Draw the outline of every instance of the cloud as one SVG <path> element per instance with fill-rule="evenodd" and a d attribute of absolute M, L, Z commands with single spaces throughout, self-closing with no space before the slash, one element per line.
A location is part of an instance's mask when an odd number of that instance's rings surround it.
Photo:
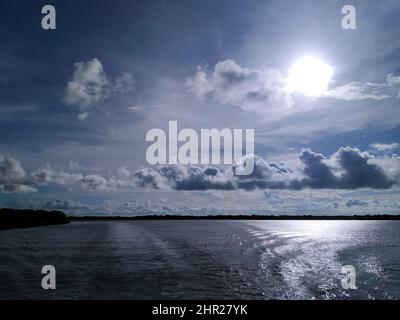
<path fill-rule="evenodd" d="M 386 154 L 379 156 L 377 156 L 371 159 L 370 162 L 375 164 L 382 168 L 384 168 L 385 174 L 393 179 L 393 180 L 400 181 L 400 157 L 396 154 L 388 155 L 386 152 Z"/>
<path fill-rule="evenodd" d="M 14 193 L 35 192 L 36 190 L 35 188 L 29 185 L 27 178 L 27 174 L 19 161 L 12 158 L 4 157 L 4 158 L 0 156 L 0 192 L 7 193 Z"/>
<path fill-rule="evenodd" d="M 78 185 L 79 185 L 81 189 L 94 191 L 97 190 L 106 190 L 114 187 L 114 181 L 111 180 L 111 182 L 105 178 L 99 175 L 95 174 L 91 175 L 89 175 L 85 176 L 80 179 L 79 178 Z"/>
<path fill-rule="evenodd" d="M 248 157 L 253 157 L 254 167 L 252 174 L 245 176 L 234 176 L 233 174 L 234 170 L 231 170 L 232 176 L 235 180 L 235 184 L 236 188 L 251 191 L 249 190 L 262 189 L 292 189 L 296 190 L 301 188 L 298 185 L 297 179 L 300 175 L 300 173 L 296 172 L 287 166 L 280 164 L 268 161 L 256 155 L 251 155 L 244 158 L 244 165 Z"/>
<path fill-rule="evenodd" d="M 211 93 L 214 89 L 214 85 L 209 80 L 207 75 L 205 71 L 200 67 L 198 67 L 198 71 L 197 72 L 193 77 L 189 78 L 186 79 L 186 84 L 189 92 L 195 95 L 196 97 L 200 99 L 204 99 L 207 94 Z"/>
<path fill-rule="evenodd" d="M 336 202 L 335 202 L 332 204 L 335 209 L 338 209 L 340 205 L 340 203 Z"/>
<path fill-rule="evenodd" d="M 78 210 L 82 210 L 86 211 L 90 209 L 90 207 L 81 203 L 80 201 L 70 200 L 49 199 L 47 200 L 29 200 L 20 198 L 16 200 L 8 203 L 5 205 L 17 209 L 26 209 L 57 210 L 62 210 L 68 212 Z"/>
<path fill-rule="evenodd" d="M 367 152 L 362 152 L 356 148 L 344 147 L 346 148 L 340 148 L 332 157 L 337 169 L 335 170 L 339 172 L 339 178 L 337 182 L 337 189 L 356 189 L 360 188 L 383 189 L 388 189 L 398 182 L 387 174 L 382 167 L 372 161 L 375 158 Z"/>
<path fill-rule="evenodd" d="M 392 187 L 397 181 L 397 176 L 389 177 L 379 165 L 371 162 L 374 158 L 366 152 L 361 152 L 358 148 L 343 147 L 328 158 L 321 154 L 305 148 L 298 157 L 302 166 L 300 170 L 294 168 L 286 167 L 282 165 L 279 167 L 275 164 L 269 164 L 264 160 L 256 159 L 256 174 L 262 168 L 264 175 L 258 175 L 255 180 L 254 174 L 247 177 L 243 176 L 242 181 L 236 185 L 240 188 L 249 189 L 259 188 L 260 189 L 280 189 L 299 190 L 307 188 L 314 189 L 358 189 L 362 188 L 381 189 L 386 189 Z M 262 166 L 259 163 L 266 163 Z"/>
<path fill-rule="evenodd" d="M 146 188 L 163 189 L 188 190 L 207 190 L 211 189 L 218 190 L 233 190 L 232 177 L 220 169 L 215 167 L 207 166 L 200 167 L 191 165 L 184 165 L 179 164 L 175 165 L 160 166 L 153 168 L 143 168 L 136 171 L 134 175 L 134 179 L 137 186 Z"/>
<path fill-rule="evenodd" d="M 114 79 L 114 81 L 112 89 L 114 92 L 121 93 L 127 93 L 131 92 L 134 88 L 136 82 L 132 75 L 129 73 L 123 72 L 122 74 Z"/>
<path fill-rule="evenodd" d="M 307 186 L 311 188 L 321 189 L 326 188 L 334 188 L 337 184 L 337 178 L 332 171 L 330 167 L 327 163 L 327 160 L 325 156 L 319 153 L 314 152 L 309 149 L 304 149 L 299 156 L 299 158 L 304 165 L 303 172 L 306 176 L 301 182 L 301 186 Z"/>
<path fill-rule="evenodd" d="M 362 200 L 356 199 L 349 199 L 351 200 L 347 200 L 345 204 L 346 206 L 346 207 L 350 208 L 354 206 L 368 206 L 368 202 Z"/>
<path fill-rule="evenodd" d="M 300 186 L 320 189 L 328 188 L 331 189 L 358 189 L 362 188 L 381 189 L 388 189 L 398 182 L 394 177 L 389 177 L 382 167 L 377 164 L 372 162 L 374 158 L 367 152 L 361 152 L 358 148 L 342 147 L 329 158 L 308 149 L 303 150 L 299 158 L 303 162 L 304 166 L 303 172 L 306 176 L 301 181 Z"/>
<path fill-rule="evenodd" d="M 389 152 L 394 150 L 400 148 L 400 144 L 398 143 L 385 144 L 383 143 L 374 143 L 369 146 L 376 150 L 382 152 Z"/>
<path fill-rule="evenodd" d="M 285 109 L 290 109 L 293 104 L 291 97 L 285 88 L 285 81 L 279 71 L 274 69 L 251 69 L 242 67 L 233 60 L 229 59 L 217 63 L 212 73 L 208 75 L 202 68 L 198 68 L 197 73 L 192 77 L 186 78 L 186 84 L 189 92 L 195 95 L 197 98 L 204 99 L 209 96 L 221 103 L 235 106 L 247 111 L 255 111 L 259 113 L 265 113 L 273 111 L 277 112 L 281 112 Z"/>
<path fill-rule="evenodd" d="M 278 70 L 270 68 L 262 69 L 254 69 L 246 68 L 241 66 L 231 59 L 227 59 L 216 64 L 212 72 L 208 72 L 203 68 L 199 66 L 195 75 L 186 79 L 187 90 L 199 99 L 203 100 L 209 97 L 223 104 L 227 104 L 239 107 L 244 110 L 249 111 L 255 111 L 259 113 L 271 112 L 281 114 L 290 109 L 294 105 L 294 101 L 287 87 L 287 81 Z M 351 101 L 371 99 L 374 100 L 383 100 L 392 97 L 390 93 L 390 87 L 400 85 L 400 77 L 389 73 L 385 83 L 380 83 L 362 82 L 354 81 L 323 92 L 317 97 L 321 98 L 326 97 L 342 100 Z"/>
<path fill-rule="evenodd" d="M 38 186 L 55 185 L 61 186 L 69 188 L 76 188 L 80 190 L 89 191 L 99 191 L 114 190 L 123 185 L 124 185 L 124 181 L 119 181 L 113 177 L 109 177 L 107 178 L 98 174 L 85 175 L 81 173 L 71 173 L 63 171 L 54 170 L 51 166 L 48 165 L 38 169 L 31 173 L 30 177 L 33 183 Z"/>
<path fill-rule="evenodd" d="M 400 85 L 400 76 L 397 76 L 391 73 L 387 75 L 386 80 L 387 84 L 390 86 Z"/>
<path fill-rule="evenodd" d="M 135 184 L 139 187 L 145 188 L 162 189 L 168 189 L 167 184 L 165 184 L 169 181 L 164 177 L 162 177 L 160 173 L 155 169 L 149 168 L 141 168 L 134 173 L 134 178 Z"/>
<path fill-rule="evenodd" d="M 131 176 L 131 172 L 125 167 L 122 167 L 118 169 L 118 173 L 120 177 L 125 178 L 129 178 Z"/>
<path fill-rule="evenodd" d="M 84 120 L 88 117 L 89 113 L 87 112 L 82 112 L 84 113 L 80 113 L 78 116 L 78 119 L 83 121 Z"/>
<path fill-rule="evenodd" d="M 390 87 L 399 87 L 400 85 L 400 75 L 395 75 L 391 73 L 387 75 L 386 82 Z M 400 90 L 399 92 L 396 98 L 400 98 Z"/>
<path fill-rule="evenodd" d="M 116 175 L 110 174 L 106 176 L 99 174 L 85 174 L 78 172 L 69 172 L 62 170 L 56 170 L 49 165 L 44 166 L 30 172 L 26 172 L 19 161 L 8 157 L 0 157 L 0 192 L 7 193 L 12 193 L 35 192 L 39 187 L 48 186 L 56 186 L 63 187 L 70 190 L 95 191 L 109 191 L 121 189 L 132 189 L 135 185 L 131 174 L 127 168 L 123 167 L 118 170 Z M 74 164 L 68 169 L 82 169 L 78 164 Z"/>
<path fill-rule="evenodd" d="M 124 94 L 131 92 L 134 88 L 135 81 L 132 75 L 125 72 L 118 76 L 113 80 L 108 78 L 105 73 L 101 62 L 96 57 L 91 60 L 78 62 L 74 63 L 74 70 L 72 78 L 67 84 L 65 96 L 63 100 L 66 105 L 74 105 L 80 108 L 79 120 L 85 120 L 89 114 L 88 112 L 96 105 L 106 100 L 110 95 L 115 93 Z"/>
<path fill-rule="evenodd" d="M 67 105 L 78 105 L 82 110 L 86 110 L 90 107 L 102 101 L 108 96 L 109 92 L 107 87 L 109 82 L 104 72 L 102 63 L 96 58 L 85 62 L 84 61 L 75 63 L 74 66 L 75 69 L 73 75 L 72 80 L 67 83 L 66 94 L 64 101 Z"/>
<path fill-rule="evenodd" d="M 350 101 L 371 99 L 374 100 L 383 100 L 389 98 L 393 96 L 389 89 L 395 88 L 400 86 L 400 76 L 397 76 L 391 73 L 387 75 L 386 82 L 382 83 L 376 83 L 366 82 L 366 83 L 355 81 L 335 88 L 327 91 L 322 94 L 321 93 L 321 97 L 328 97 L 343 100 Z M 396 97 L 400 97 L 400 93 Z"/>
<path fill-rule="evenodd" d="M 386 99 L 392 97 L 384 92 L 387 87 L 387 84 L 371 83 L 351 82 L 349 83 L 335 88 L 327 91 L 322 94 L 321 97 L 328 97 L 343 100 L 349 101 L 370 99 L 377 100 L 381 100 Z"/>
<path fill-rule="evenodd" d="M 134 106 L 128 107 L 128 111 L 129 110 L 132 112 L 137 112 L 142 111 L 146 108 L 143 106 L 137 105 L 139 106 Z"/>
<path fill-rule="evenodd" d="M 400 210 L 400 205 L 398 201 L 388 200 L 389 199 L 384 199 L 378 200 L 376 199 L 372 201 L 373 206 L 377 209 L 381 210 L 390 209 L 394 210 L 395 213 L 398 213 L 399 208 Z"/>
<path fill-rule="evenodd" d="M 134 200 L 125 201 L 107 200 L 102 207 L 101 212 L 105 212 L 110 214 L 127 215 L 139 215 L 162 214 L 176 214 L 180 212 L 179 208 L 175 207 L 168 206 L 164 204 L 158 204 L 153 201 L 152 202 L 148 201 L 142 202 Z"/>
<path fill-rule="evenodd" d="M 0 158 L 0 192 L 31 192 L 42 186 L 57 186 L 72 190 L 79 190 L 91 192 L 97 191 L 130 190 L 138 187 L 159 190 L 197 191 L 214 190 L 245 190 L 250 191 L 260 189 L 285 190 L 324 189 L 352 190 L 365 188 L 374 189 L 388 189 L 400 182 L 400 158 L 396 156 L 389 157 L 385 155 L 380 157 L 375 157 L 356 148 L 342 147 L 328 158 L 309 149 L 303 149 L 296 162 L 291 159 L 280 163 L 270 162 L 256 155 L 245 156 L 241 165 L 245 165 L 249 158 L 253 156 L 254 168 L 252 174 L 245 176 L 238 176 L 234 175 L 237 165 L 223 167 L 204 165 L 161 165 L 148 168 L 141 168 L 132 173 L 125 167 L 117 169 L 115 174 L 110 172 L 105 175 L 99 173 L 93 174 L 86 174 L 79 172 L 69 172 L 62 170 L 56 170 L 48 165 L 28 173 L 23 168 L 20 162 L 11 158 Z"/>
<path fill-rule="evenodd" d="M 300 166 L 290 167 L 290 163 L 284 164 L 271 163 L 258 156 L 254 156 L 255 167 L 253 173 L 248 176 L 234 176 L 234 166 L 228 169 L 206 166 L 198 166 L 168 165 L 139 169 L 134 175 L 136 186 L 141 187 L 159 189 L 184 190 L 249 190 L 264 189 L 287 190 L 318 189 L 333 189 L 352 190 L 364 188 L 377 189 L 386 189 L 390 188 L 399 182 L 399 167 L 393 171 L 385 171 L 368 152 L 363 152 L 356 148 L 342 147 L 328 158 L 309 149 L 304 149 L 299 155 Z"/>

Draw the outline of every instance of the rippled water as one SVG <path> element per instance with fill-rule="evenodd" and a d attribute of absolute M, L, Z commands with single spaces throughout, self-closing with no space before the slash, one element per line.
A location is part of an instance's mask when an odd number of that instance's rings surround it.
<path fill-rule="evenodd" d="M 210 221 L 108 221 L 74 222 L 69 225 L 43 227 L 21 230 L 0 231 L 0 299 L 27 298 L 52 299 L 56 298 L 79 299 L 309 299 L 400 299 L 400 221 Z M 41 290 L 41 267 L 48 264 L 55 265 L 57 272 L 57 289 L 50 291 Z M 342 274 L 341 270 L 343 265 L 353 265 L 356 270 L 356 290 L 344 290 L 341 285 Z"/>

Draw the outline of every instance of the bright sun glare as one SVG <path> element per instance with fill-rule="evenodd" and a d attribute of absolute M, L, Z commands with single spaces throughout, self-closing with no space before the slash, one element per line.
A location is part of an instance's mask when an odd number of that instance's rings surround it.
<path fill-rule="evenodd" d="M 287 82 L 288 90 L 291 92 L 296 92 L 301 93 L 307 96 L 316 96 L 327 90 L 330 80 L 333 75 L 333 68 L 328 64 L 316 57 L 308 56 L 300 59 L 290 68 Z"/>

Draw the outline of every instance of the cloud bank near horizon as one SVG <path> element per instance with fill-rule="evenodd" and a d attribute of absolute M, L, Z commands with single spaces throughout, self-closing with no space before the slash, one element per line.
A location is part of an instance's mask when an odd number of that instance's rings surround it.
<path fill-rule="evenodd" d="M 396 156 L 390 158 L 384 157 L 374 157 L 367 152 L 363 152 L 356 148 L 342 147 L 329 157 L 305 148 L 298 156 L 300 164 L 294 168 L 287 164 L 270 162 L 258 156 L 254 156 L 254 170 L 252 174 L 247 176 L 234 176 L 234 168 L 226 169 L 214 166 L 197 166 L 167 165 L 150 168 L 142 168 L 135 172 L 134 177 L 138 186 L 155 189 L 192 190 L 236 190 L 240 189 L 250 191 L 258 189 L 287 190 L 318 189 L 330 189 L 353 190 L 365 188 L 374 189 L 388 189 L 398 184 L 400 175 L 400 158 Z M 385 167 L 382 166 L 382 161 L 385 161 Z"/>
<path fill-rule="evenodd" d="M 249 176 L 234 176 L 235 166 L 230 167 L 203 165 L 160 165 L 142 168 L 132 171 L 124 167 L 118 169 L 112 174 L 69 172 L 64 170 L 56 170 L 47 165 L 28 173 L 19 161 L 9 157 L 0 157 L 0 192 L 9 193 L 35 192 L 40 187 L 52 185 L 63 187 L 67 189 L 76 189 L 89 192 L 94 191 L 111 191 L 121 189 L 129 189 L 142 188 L 160 190 L 193 191 L 218 190 L 244 190 L 248 191 L 269 189 L 274 190 L 332 189 L 344 190 L 371 189 L 389 189 L 399 184 L 400 178 L 400 158 L 396 155 L 373 156 L 369 152 L 349 147 L 343 147 L 327 157 L 308 148 L 301 151 L 296 164 L 292 162 L 270 162 L 258 156 L 251 155 L 246 157 L 254 157 L 254 171 Z"/>

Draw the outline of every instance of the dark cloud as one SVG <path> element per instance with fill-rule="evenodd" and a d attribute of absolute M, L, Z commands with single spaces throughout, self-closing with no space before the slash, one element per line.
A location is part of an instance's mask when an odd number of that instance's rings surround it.
<path fill-rule="evenodd" d="M 237 189 L 251 190 L 260 189 L 301 189 L 298 185 L 298 181 L 294 177 L 293 171 L 291 169 L 279 164 L 266 161 L 266 160 L 258 156 L 249 156 L 253 158 L 254 164 L 254 168 L 253 172 L 249 175 L 237 176 L 232 176 L 235 181 L 235 185 Z"/>
<path fill-rule="evenodd" d="M 395 179 L 388 177 L 385 173 L 383 169 L 376 164 L 372 163 L 373 157 L 366 152 L 361 152 L 358 148 L 345 147 L 339 149 L 336 153 L 332 155 L 330 159 L 325 158 L 322 154 L 316 153 L 308 149 L 304 150 L 300 155 L 300 159 L 304 165 L 304 173 L 306 177 L 301 181 L 301 185 L 312 188 L 320 189 L 324 188 L 341 189 L 357 189 L 361 188 L 382 189 L 387 189 L 391 187 L 396 183 Z"/>
<path fill-rule="evenodd" d="M 301 181 L 301 185 L 307 187 L 320 189 L 325 188 L 333 188 L 336 186 L 337 180 L 330 168 L 325 162 L 327 159 L 322 154 L 313 152 L 309 148 L 302 151 L 299 157 L 304 166 L 303 173 L 305 174 L 306 178 Z"/>
<path fill-rule="evenodd" d="M 299 156 L 302 167 L 298 169 L 288 167 L 282 164 L 270 163 L 258 156 L 254 156 L 254 170 L 250 176 L 234 176 L 234 168 L 226 169 L 214 167 L 171 165 L 160 166 L 149 169 L 141 169 L 135 173 L 135 180 L 137 185 L 143 187 L 150 187 L 158 189 L 191 190 L 229 190 L 242 189 L 246 190 L 265 189 L 275 189 L 298 190 L 309 188 L 314 189 L 358 189 L 362 188 L 379 189 L 388 189 L 397 183 L 397 177 L 391 177 L 377 164 L 373 162 L 374 158 L 366 152 L 361 152 L 358 148 L 342 147 L 329 158 L 305 148 Z"/>
<path fill-rule="evenodd" d="M 137 186 L 144 187 L 148 187 L 158 189 L 162 189 L 171 188 L 177 190 L 207 190 L 211 189 L 220 190 L 234 190 L 235 188 L 230 174 L 218 168 L 209 166 L 199 167 L 190 165 L 188 166 L 178 164 L 176 165 L 159 166 L 152 169 L 141 169 L 135 172 L 134 177 Z"/>
<path fill-rule="evenodd" d="M 359 149 L 347 147 L 345 148 L 341 148 L 333 155 L 333 159 L 335 159 L 343 172 L 338 182 L 337 188 L 342 189 L 373 188 L 371 189 L 386 189 L 392 187 L 396 182 L 395 180 L 387 176 L 382 168 L 370 161 L 374 158 L 367 153 L 369 152 L 361 152 Z"/>
<path fill-rule="evenodd" d="M 145 188 L 164 189 L 165 187 L 164 183 L 165 179 L 158 171 L 150 168 L 144 168 L 137 170 L 134 175 L 135 182 L 137 186 Z"/>

